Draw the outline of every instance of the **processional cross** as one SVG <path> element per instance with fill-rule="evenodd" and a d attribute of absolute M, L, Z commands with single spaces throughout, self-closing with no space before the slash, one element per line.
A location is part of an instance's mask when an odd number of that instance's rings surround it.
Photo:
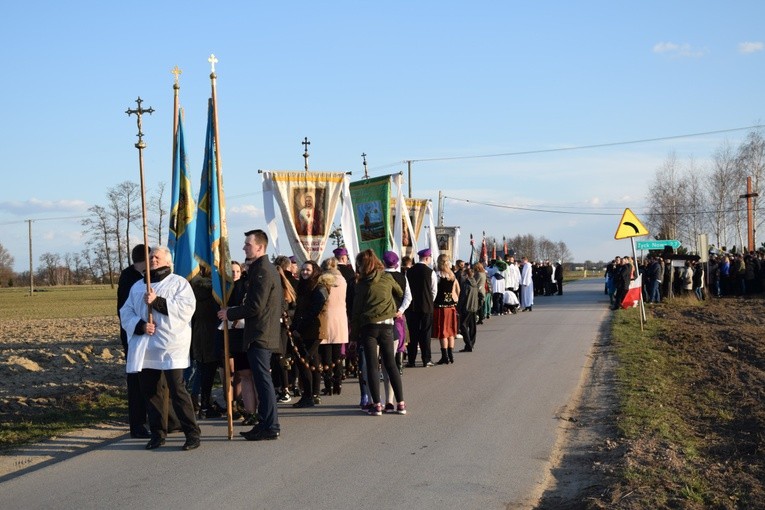
<path fill-rule="evenodd" d="M 152 114 L 154 111 L 152 107 L 150 107 L 147 109 L 143 109 L 141 105 L 143 101 L 139 96 L 136 101 L 138 105 L 138 109 L 129 109 L 125 111 L 129 116 L 133 114 L 137 115 L 138 141 L 134 146 L 140 150 L 146 147 L 146 145 L 142 139 L 143 135 L 142 130 L 142 115 L 145 113 Z"/>
<path fill-rule="evenodd" d="M 308 169 L 308 159 L 309 155 L 308 150 L 308 146 L 311 142 L 309 141 L 307 137 L 305 137 L 303 142 L 300 143 L 305 146 L 305 150 L 303 155 L 305 162 L 305 170 L 307 173 Z"/>

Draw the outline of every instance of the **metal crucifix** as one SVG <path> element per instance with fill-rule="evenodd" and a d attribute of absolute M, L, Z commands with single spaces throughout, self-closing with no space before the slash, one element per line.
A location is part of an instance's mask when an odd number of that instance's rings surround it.
<path fill-rule="evenodd" d="M 305 171 L 308 172 L 308 159 L 309 155 L 308 150 L 308 146 L 311 142 L 309 141 L 307 137 L 305 137 L 303 142 L 300 143 L 305 146 L 305 150 L 303 155 L 305 162 Z"/>
<path fill-rule="evenodd" d="M 143 101 L 139 96 L 136 101 L 138 105 L 138 109 L 129 109 L 125 111 L 129 116 L 133 114 L 137 115 L 138 141 L 134 146 L 139 149 L 140 152 L 147 145 L 143 142 L 142 123 L 142 115 L 145 113 L 152 114 L 154 111 L 152 107 L 150 107 L 147 109 L 143 109 L 141 105 Z"/>
<path fill-rule="evenodd" d="M 364 178 L 367 179 L 368 179 L 367 163 L 366 156 L 367 156 L 366 153 L 362 153 L 364 171 Z"/>
<path fill-rule="evenodd" d="M 142 209 L 144 254 L 147 267 L 145 273 L 145 282 L 148 294 L 151 290 L 151 286 L 149 266 L 149 251 L 146 202 L 145 183 L 143 165 L 143 149 L 147 146 L 143 140 L 142 125 L 142 115 L 145 113 L 151 114 L 154 112 L 153 108 L 143 109 L 141 105 L 143 101 L 139 96 L 136 101 L 138 105 L 138 109 L 129 109 L 125 112 L 129 115 L 135 114 L 137 117 L 138 137 L 138 141 L 135 145 L 139 152 L 139 162 L 140 184 Z M 148 316 L 148 322 L 152 323 L 151 305 L 149 305 Z"/>

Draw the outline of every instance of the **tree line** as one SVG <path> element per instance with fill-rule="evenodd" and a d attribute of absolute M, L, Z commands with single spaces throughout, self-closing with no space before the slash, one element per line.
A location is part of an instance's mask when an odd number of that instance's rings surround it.
<path fill-rule="evenodd" d="M 104 203 L 90 207 L 87 215 L 81 222 L 85 243 L 80 251 L 60 253 L 44 252 L 38 258 L 39 264 L 34 275 L 36 285 L 62 285 L 104 283 L 115 285 L 117 275 L 130 264 L 130 253 L 132 249 L 131 238 L 136 239 L 136 230 L 142 236 L 142 219 L 140 185 L 129 180 L 108 188 Z M 151 243 L 161 244 L 167 235 L 168 212 L 165 206 L 166 194 L 166 183 L 161 182 L 147 195 L 147 223 Z M 14 273 L 13 268 L 14 258 L 0 244 L 0 286 L 23 286 L 29 283 L 29 271 Z"/>
<path fill-rule="evenodd" d="M 691 158 L 684 162 L 679 161 L 675 153 L 671 153 L 656 171 L 648 190 L 646 222 L 655 239 L 678 240 L 692 251 L 698 252 L 697 240 L 699 234 L 708 234 L 710 244 L 726 251 L 745 251 L 747 243 L 747 213 L 746 200 L 740 197 L 747 191 L 747 177 L 751 177 L 753 192 L 758 194 L 765 170 L 765 140 L 759 130 L 752 130 L 736 148 L 726 141 L 716 149 L 708 163 L 700 164 Z M 758 231 L 763 221 L 758 213 L 757 198 L 754 198 L 754 229 Z"/>

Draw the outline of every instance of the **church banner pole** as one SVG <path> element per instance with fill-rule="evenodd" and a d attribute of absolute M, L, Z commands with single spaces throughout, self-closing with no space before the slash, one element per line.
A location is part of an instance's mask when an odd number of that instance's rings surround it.
<path fill-rule="evenodd" d="M 137 118 L 138 137 L 138 141 L 135 145 L 139 153 L 139 167 L 141 196 L 142 214 L 143 238 L 145 259 L 147 266 L 144 278 L 148 294 L 151 290 L 151 286 L 149 264 L 149 250 L 147 220 L 147 214 L 145 184 L 143 161 L 143 151 L 146 147 L 146 143 L 143 141 L 142 124 L 142 116 L 146 113 L 151 114 L 154 112 L 153 108 L 144 109 L 141 105 L 143 101 L 139 96 L 136 101 L 138 108 L 125 110 L 128 116 L 135 114 Z M 148 322 L 153 324 L 153 319 L 151 311 L 151 305 L 148 306 Z"/>
<path fill-rule="evenodd" d="M 215 156 L 218 193 L 219 216 L 221 223 L 220 253 L 218 270 L 223 282 L 222 282 L 221 308 L 228 307 L 226 260 L 229 256 L 228 249 L 227 229 L 225 227 L 225 220 L 224 197 L 222 187 L 222 165 L 219 138 L 218 123 L 217 98 L 215 64 L 219 61 L 212 53 L 208 59 L 211 65 L 211 89 L 213 108 L 213 125 L 215 144 Z M 228 437 L 230 441 L 233 437 L 233 409 L 231 380 L 230 351 L 228 320 L 224 318 L 223 325 L 224 349 L 224 370 L 226 407 L 227 411 Z"/>

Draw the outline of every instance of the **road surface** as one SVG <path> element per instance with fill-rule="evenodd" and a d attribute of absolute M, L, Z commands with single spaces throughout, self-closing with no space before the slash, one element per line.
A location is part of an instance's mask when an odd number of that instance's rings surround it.
<path fill-rule="evenodd" d="M 197 451 L 181 452 L 182 435 L 171 435 L 165 446 L 155 451 L 144 451 L 145 440 L 121 439 L 0 483 L 0 509 L 62 509 L 209 508 L 221 505 L 237 509 L 352 509 L 416 508 L 421 509 L 493 509 L 530 507 L 541 494 L 561 422 L 559 414 L 578 392 L 590 352 L 608 315 L 602 280 L 567 283 L 563 296 L 537 297 L 533 311 L 493 318 L 480 327 L 474 353 L 455 353 L 454 365 L 406 369 L 403 381 L 409 414 L 372 417 L 359 412 L 356 380 L 347 381 L 340 396 L 325 397 L 322 405 L 312 409 L 293 409 L 290 404 L 279 408 L 283 435 L 278 441 L 248 442 L 237 436 L 242 427 L 235 426 L 235 440 L 227 440 L 225 420 L 202 420 L 203 444 Z M 440 350 L 433 340 L 434 356 Z"/>

